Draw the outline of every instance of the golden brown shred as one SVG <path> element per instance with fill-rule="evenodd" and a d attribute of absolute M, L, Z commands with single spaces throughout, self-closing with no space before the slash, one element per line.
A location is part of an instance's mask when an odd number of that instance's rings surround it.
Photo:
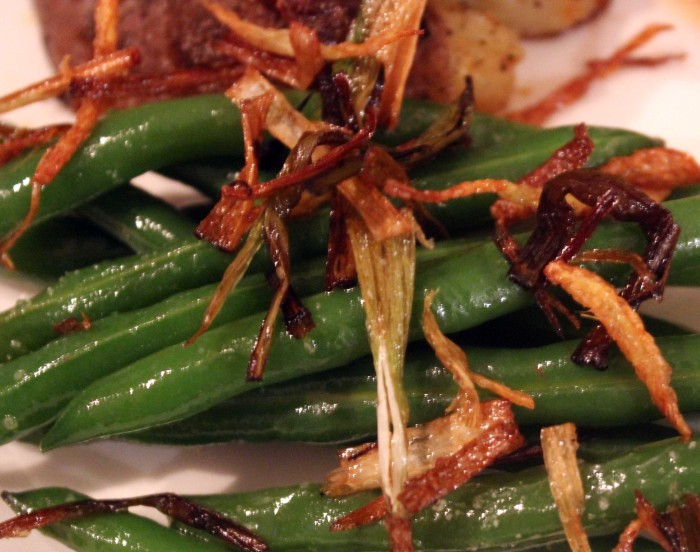
<path fill-rule="evenodd" d="M 581 267 L 575 267 L 561 261 L 553 261 L 545 267 L 544 274 L 553 284 L 561 286 L 576 301 L 588 309 L 604 327 L 633 367 L 637 375 L 648 389 L 653 403 L 677 430 L 685 441 L 691 438 L 692 432 L 680 411 L 676 394 L 671 385 L 671 367 L 664 358 L 654 339 L 645 329 L 641 318 L 624 299 L 619 296 L 613 286 L 599 276 Z"/>
<path fill-rule="evenodd" d="M 502 400 L 493 400 L 482 403 L 482 412 L 481 435 L 451 456 L 438 459 L 435 466 L 422 475 L 407 482 L 399 497 L 407 511 L 413 515 L 465 483 L 474 476 L 493 464 L 497 459 L 518 449 L 524 444 L 524 439 L 519 431 L 508 401 Z M 334 521 L 331 527 L 332 531 L 347 530 L 377 522 L 384 518 L 387 510 L 384 498 L 380 497 L 366 505 Z"/>
<path fill-rule="evenodd" d="M 5 164 L 28 149 L 31 148 L 48 144 L 67 131 L 70 125 L 52 125 L 33 129 L 25 129 L 13 128 L 0 142 L 0 166 Z"/>
<path fill-rule="evenodd" d="M 554 499 L 557 509 L 569 546 L 573 552 L 590 552 L 590 546 L 582 522 L 584 507 L 584 489 L 577 463 L 576 453 L 578 445 L 575 425 L 568 423 L 559 425 L 546 427 L 541 430 L 541 442 L 543 456 L 551 493 Z"/>

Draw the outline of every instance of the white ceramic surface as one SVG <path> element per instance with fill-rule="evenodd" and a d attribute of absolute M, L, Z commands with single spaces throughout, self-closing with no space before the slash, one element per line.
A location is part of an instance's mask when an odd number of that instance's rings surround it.
<path fill-rule="evenodd" d="M 525 104 L 577 72 L 586 59 L 604 56 L 649 23 L 666 22 L 675 24 L 675 30 L 661 35 L 644 49 L 645 53 L 687 52 L 687 59 L 653 69 L 627 69 L 593 86 L 585 99 L 559 113 L 549 124 L 585 122 L 591 124 L 626 127 L 666 138 L 668 144 L 700 156 L 700 4 L 695 0 L 613 0 L 610 8 L 602 17 L 559 38 L 528 43 L 526 60 L 519 69 L 520 83 L 515 102 Z M 42 456 L 30 445 L 13 443 L 0 448 L 0 488 L 18 490 L 47 485 L 68 486 L 99 497 L 114 497 L 169 490 L 184 493 L 223 492 L 320 479 L 334 463 L 333 450 L 327 447 L 237 444 L 225 446 L 182 449 L 170 447 L 148 447 L 111 442 L 62 449 Z M 48 75 L 50 70 L 42 49 L 38 27 L 29 0 L 3 0 L 0 4 L 0 95 Z M 667 316 L 700 327 L 693 314 L 700 310 L 700 300 L 687 291 L 675 291 L 667 300 L 663 309 Z M 6 116 L 2 119 L 25 125 L 39 124 L 67 118 L 68 114 L 57 104 L 46 103 Z M 30 296 L 38 287 L 8 275 L 0 275 L 0 308 L 7 308 L 19 298 Z M 0 550 L 23 552 L 57 551 L 66 549 L 38 534 L 25 539 L 0 542 Z M 9 510 L 0 504 L 0 518 L 8 518 Z"/>

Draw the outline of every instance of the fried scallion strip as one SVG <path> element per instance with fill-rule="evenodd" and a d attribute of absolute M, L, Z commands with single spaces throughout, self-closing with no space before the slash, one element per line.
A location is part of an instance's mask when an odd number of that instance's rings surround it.
<path fill-rule="evenodd" d="M 607 174 L 617 175 L 622 178 L 629 184 L 641 189 L 655 201 L 660 201 L 666 198 L 670 192 L 677 188 L 700 183 L 700 165 L 690 154 L 669 148 L 661 147 L 641 149 L 627 156 L 615 157 L 600 167 L 601 171 Z"/>
<path fill-rule="evenodd" d="M 468 444 L 451 456 L 438 459 L 434 467 L 418 477 L 409 480 L 399 497 L 408 513 L 415 514 L 426 507 L 460 486 L 504 456 L 522 447 L 525 442 L 517 427 L 509 402 L 504 400 L 494 400 L 481 403 L 481 432 L 478 438 Z M 336 531 L 347 530 L 377 522 L 385 517 L 387 506 L 384 497 L 379 498 L 333 522 L 331 530 Z"/>
<path fill-rule="evenodd" d="M 14 517 L 0 524 L 0 539 L 25 536 L 30 530 L 42 528 L 62 521 L 100 514 L 106 514 L 125 511 L 132 507 L 145 506 L 154 508 L 168 516 L 192 527 L 203 530 L 218 538 L 243 550 L 251 552 L 264 552 L 268 550 L 267 544 L 252 532 L 230 518 L 211 509 L 197 504 L 188 499 L 172 493 L 162 493 L 130 498 L 101 500 L 89 499 L 47 507 Z"/>
<path fill-rule="evenodd" d="M 578 446 L 575 426 L 569 423 L 547 427 L 541 430 L 541 445 L 551 493 L 554 499 L 564 530 L 569 546 L 573 552 L 587 552 L 591 550 L 582 522 L 584 507 L 584 489 L 577 463 L 576 453 Z"/>
<path fill-rule="evenodd" d="M 404 358 L 408 337 L 415 272 L 415 238 L 412 231 L 406 233 L 401 222 L 395 225 L 397 232 L 380 240 L 375 239 L 363 221 L 355 216 L 350 216 L 347 223 L 366 314 L 366 324 L 377 375 L 377 424 L 380 470 L 383 493 L 390 505 L 389 510 L 399 517 L 404 517 L 404 511 L 398 497 L 407 478 L 408 462 L 408 441 L 405 428 L 408 417 L 408 408 L 402 384 Z M 411 216 L 404 212 L 397 212 L 395 216 L 401 219 Z M 362 205 L 352 205 L 363 209 Z"/>
<path fill-rule="evenodd" d="M 692 432 L 679 409 L 677 397 L 671 385 L 671 367 L 664 358 L 653 338 L 645 329 L 641 318 L 623 298 L 619 296 L 612 285 L 597 275 L 583 268 L 572 266 L 561 261 L 553 261 L 545 267 L 544 274 L 550 282 L 561 287 L 577 302 L 589 310 L 603 326 L 633 367 L 637 375 L 649 390 L 652 401 L 685 440 L 690 439 Z"/>

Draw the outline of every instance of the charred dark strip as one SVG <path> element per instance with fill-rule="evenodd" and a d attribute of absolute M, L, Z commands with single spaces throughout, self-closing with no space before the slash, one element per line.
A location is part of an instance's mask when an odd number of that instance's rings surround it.
<path fill-rule="evenodd" d="M 34 529 L 38 529 L 63 521 L 95 515 L 122 512 L 134 506 L 146 506 L 154 508 L 162 513 L 191 527 L 202 530 L 244 550 L 252 552 L 263 552 L 268 550 L 267 544 L 250 531 L 230 518 L 173 493 L 162 493 L 130 498 L 102 500 L 89 499 L 48 507 L 17 516 L 0 524 L 0 539 L 21 536 Z M 10 494 L 3 492 L 3 499 Z"/>
<path fill-rule="evenodd" d="M 537 225 L 527 242 L 516 256 L 510 250 L 507 256 L 513 261 L 508 277 L 526 289 L 533 291 L 541 308 L 550 318 L 552 314 L 545 290 L 547 283 L 542 271 L 549 262 L 556 259 L 569 260 L 579 251 L 600 221 L 607 215 L 619 221 L 635 222 L 639 225 L 647 241 L 643 257 L 656 282 L 649 283 L 649 279 L 636 273 L 630 276 L 620 294 L 633 308 L 637 308 L 645 299 L 662 296 L 672 256 L 680 230 L 669 211 L 617 177 L 589 169 L 581 169 L 563 174 L 549 181 L 543 190 L 537 214 Z M 588 334 L 572 357 L 575 362 L 603 369 L 607 366 L 607 358 L 612 341 L 603 327 L 599 325 Z M 575 211 L 566 200 L 568 193 L 593 209 L 582 224 L 578 224 Z M 512 247 L 512 242 L 504 238 L 503 243 Z"/>

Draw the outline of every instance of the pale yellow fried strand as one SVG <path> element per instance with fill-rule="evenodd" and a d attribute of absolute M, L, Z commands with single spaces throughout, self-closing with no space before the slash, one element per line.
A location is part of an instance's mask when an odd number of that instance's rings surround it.
<path fill-rule="evenodd" d="M 367 328 L 377 376 L 377 419 L 379 456 L 382 490 L 390 506 L 390 510 L 401 517 L 404 513 L 398 497 L 407 478 L 408 454 L 408 444 L 405 427 L 408 416 L 408 408 L 402 385 L 404 358 L 408 337 L 415 273 L 415 240 L 413 234 L 400 235 L 380 241 L 375 241 L 359 217 L 351 216 L 347 224 L 364 304 Z"/>
<path fill-rule="evenodd" d="M 488 390 L 522 407 L 531 409 L 535 407 L 533 398 L 525 393 L 511 389 L 503 384 L 471 371 L 466 353 L 452 341 L 443 334 L 430 308 L 437 291 L 433 289 L 425 296 L 423 310 L 423 329 L 426 339 L 434 350 L 438 358 L 446 369 L 450 372 L 462 391 L 469 396 L 473 393 L 476 398 L 475 385 Z M 475 401 L 478 405 L 478 397 Z"/>
<path fill-rule="evenodd" d="M 265 94 L 271 94 L 273 98 L 271 101 L 266 119 L 266 125 L 269 132 L 288 147 L 293 148 L 305 132 L 312 132 L 330 128 L 325 123 L 313 122 L 305 117 L 290 104 L 281 92 L 270 83 L 264 76 L 254 69 L 248 68 L 241 77 L 226 92 L 227 97 L 238 105 L 244 100 Z"/>
<path fill-rule="evenodd" d="M 379 124 L 392 128 L 398 123 L 407 79 L 412 65 L 416 49 L 421 21 L 428 0 L 384 0 L 375 6 L 370 25 L 366 30 L 367 38 L 375 37 L 388 32 L 405 31 L 415 33 L 396 42 L 385 45 L 376 53 L 376 58 L 384 66 L 384 79 L 379 116 Z"/>
<path fill-rule="evenodd" d="M 138 61 L 138 51 L 132 48 L 117 51 L 111 54 L 94 59 L 73 68 L 68 71 L 62 71 L 57 75 L 32 84 L 26 87 L 0 98 L 0 113 L 4 113 L 24 106 L 39 101 L 58 96 L 67 91 L 72 77 L 103 77 L 122 74 L 135 65 Z"/>
<path fill-rule="evenodd" d="M 621 351 L 634 368 L 637 375 L 649 390 L 652 401 L 686 441 L 691 437 L 691 430 L 680 412 L 676 394 L 671 385 L 671 367 L 664 358 L 654 339 L 645 329 L 640 317 L 625 300 L 620 297 L 612 285 L 597 275 L 583 268 L 572 266 L 560 261 L 553 261 L 545 267 L 544 273 L 550 282 L 563 288 L 580 304 L 590 310 L 617 344 Z"/>
<path fill-rule="evenodd" d="M 541 445 L 551 493 L 554 499 L 564 530 L 569 546 L 573 552 L 590 552 L 590 546 L 582 522 L 582 517 L 584 509 L 584 491 L 580 473 L 577 464 L 576 453 L 578 446 L 575 426 L 569 423 L 543 428 L 541 432 Z"/>
<path fill-rule="evenodd" d="M 119 9 L 119 0 L 99 0 L 95 8 L 94 20 L 95 24 L 95 38 L 93 42 L 93 56 L 97 57 L 112 53 L 117 49 Z"/>
<path fill-rule="evenodd" d="M 480 425 L 472 423 L 474 419 L 481 419 L 481 410 L 465 393 L 460 393 L 451 413 L 421 425 L 412 427 L 407 429 L 408 445 L 408 479 L 415 478 L 432 469 L 439 458 L 451 456 L 480 435 L 482 430 Z M 329 473 L 326 478 L 324 493 L 329 496 L 343 496 L 361 491 L 380 487 L 380 479 L 378 453 L 377 447 L 366 447 L 367 451 L 342 462 L 340 466 Z M 473 410 L 479 410 L 479 416 L 474 415 Z"/>

